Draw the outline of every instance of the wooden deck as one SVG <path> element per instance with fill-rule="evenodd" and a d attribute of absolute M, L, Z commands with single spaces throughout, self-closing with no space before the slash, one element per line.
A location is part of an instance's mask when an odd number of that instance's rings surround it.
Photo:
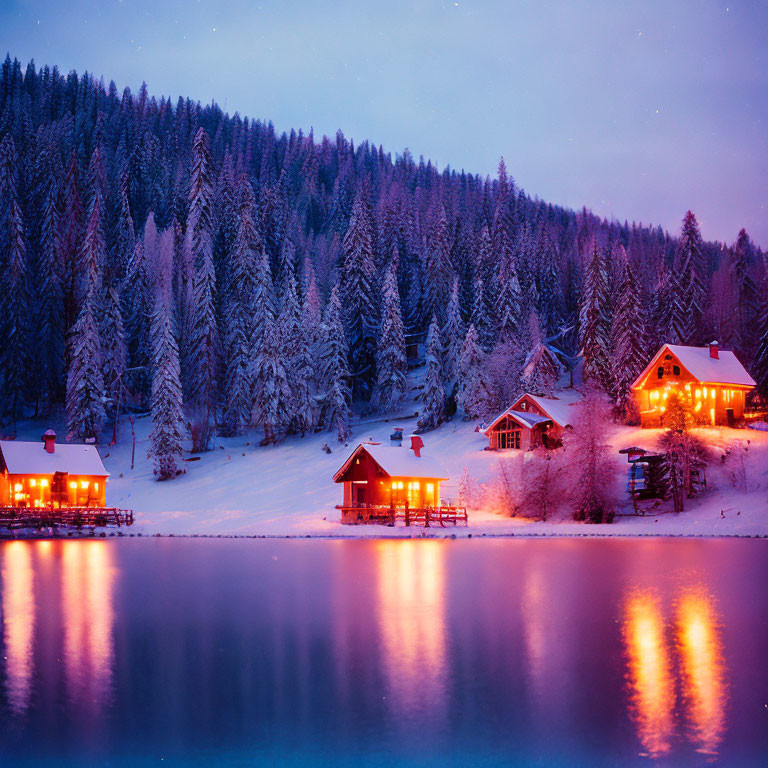
<path fill-rule="evenodd" d="M 4 527 L 10 530 L 23 528 L 68 527 L 76 528 L 91 527 L 116 527 L 129 526 L 134 523 L 133 511 L 109 507 L 0 507 L 0 527 Z"/>
<path fill-rule="evenodd" d="M 354 506 L 336 505 L 341 512 L 341 522 L 348 525 L 369 524 L 378 524 L 394 526 L 400 522 L 407 527 L 414 526 L 422 526 L 426 528 L 435 525 L 442 527 L 449 525 L 455 526 L 461 523 L 468 526 L 468 517 L 466 508 L 452 505 L 443 505 L 431 508 L 392 507 L 379 505 L 360 505 Z"/>

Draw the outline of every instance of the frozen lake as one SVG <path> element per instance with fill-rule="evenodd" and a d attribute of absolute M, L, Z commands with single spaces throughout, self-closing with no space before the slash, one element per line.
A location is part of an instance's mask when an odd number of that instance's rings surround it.
<path fill-rule="evenodd" d="M 0 761 L 17 765 L 249 765 L 261 762 L 295 765 L 695 765 L 758 766 L 768 753 L 768 542 L 753 540 L 275 540 L 132 539 L 73 541 L 13 541 L 0 544 L 3 660 L 0 696 Z"/>

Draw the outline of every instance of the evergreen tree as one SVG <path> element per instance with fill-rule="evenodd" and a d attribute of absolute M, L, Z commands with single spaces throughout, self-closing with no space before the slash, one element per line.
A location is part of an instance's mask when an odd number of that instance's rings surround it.
<path fill-rule="evenodd" d="M 768 258 L 764 264 L 764 274 L 760 291 L 760 302 L 759 321 L 757 331 L 758 342 L 752 369 L 758 390 L 763 397 L 768 398 Z"/>
<path fill-rule="evenodd" d="M 480 347 L 478 336 L 474 324 L 470 324 L 469 328 L 462 346 L 459 359 L 459 383 L 457 399 L 459 407 L 463 410 L 465 419 L 477 418 L 486 415 L 491 397 L 488 387 L 484 379 L 483 370 L 484 353 Z"/>
<path fill-rule="evenodd" d="M 0 271 L 0 331 L 2 338 L 0 349 L 0 417 L 10 424 L 15 435 L 16 421 L 21 415 L 27 389 L 27 370 L 29 347 L 30 313 L 30 299 L 28 277 L 27 246 L 17 188 L 17 158 L 13 140 L 8 134 L 0 146 Z"/>
<path fill-rule="evenodd" d="M 446 312 L 446 320 L 443 326 L 441 335 L 443 344 L 442 359 L 442 373 L 445 380 L 449 382 L 456 378 L 460 348 L 466 334 L 461 315 L 459 288 L 459 282 L 456 278 Z"/>
<path fill-rule="evenodd" d="M 106 418 L 104 403 L 105 393 L 102 371 L 101 346 L 96 319 L 96 289 L 92 286 L 85 296 L 78 318 L 71 332 L 69 342 L 70 348 L 69 353 L 70 363 L 67 380 L 66 409 L 68 428 L 68 440 L 98 440 Z"/>
<path fill-rule="evenodd" d="M 611 336 L 613 393 L 617 404 L 625 413 L 632 400 L 630 387 L 647 363 L 649 355 L 649 346 L 647 338 L 643 294 L 629 262 L 624 265 L 623 277 L 619 290 L 614 316 Z"/>
<path fill-rule="evenodd" d="M 347 363 L 348 351 L 342 319 L 342 311 L 338 288 L 334 286 L 327 305 L 323 324 L 321 330 L 320 375 L 323 416 L 322 422 L 326 429 L 335 431 L 339 442 L 343 442 L 348 435 L 351 415 L 351 390 L 349 382 L 350 377 Z"/>
<path fill-rule="evenodd" d="M 759 307 L 759 297 L 757 287 L 751 275 L 753 251 L 751 242 L 746 232 L 743 228 L 739 233 L 731 265 L 731 278 L 736 300 L 734 323 L 734 350 L 741 361 L 749 367 L 755 354 L 758 338 L 757 333 L 759 325 L 758 311 Z"/>
<path fill-rule="evenodd" d="M 340 279 L 341 294 L 345 311 L 345 326 L 350 352 L 350 359 L 356 390 L 363 397 L 369 397 L 371 383 L 375 380 L 375 353 L 378 312 L 374 288 L 375 274 L 373 251 L 372 217 L 369 210 L 365 192 L 361 191 L 356 197 L 350 221 L 342 243 L 342 265 Z"/>
<path fill-rule="evenodd" d="M 278 442 L 289 422 L 290 417 L 291 395 L 287 374 L 283 360 L 283 342 L 279 322 L 270 320 L 264 331 L 263 341 L 256 360 L 254 375 L 257 390 L 259 394 L 255 404 L 254 418 L 256 423 L 263 427 L 265 436 L 262 442 L 263 445 Z"/>
<path fill-rule="evenodd" d="M 682 344 L 695 344 L 701 342 L 705 297 L 706 263 L 703 253 L 701 235 L 695 215 L 689 209 L 684 218 L 676 255 L 675 272 L 677 278 L 676 299 L 684 314 L 686 323 Z"/>
<path fill-rule="evenodd" d="M 119 407 L 121 399 L 121 390 L 126 367 L 126 352 L 124 331 L 119 294 L 116 287 L 113 283 L 105 287 L 102 303 L 100 330 L 103 352 L 102 373 L 107 410 L 111 418 L 117 419 L 119 415 Z"/>
<path fill-rule="evenodd" d="M 426 355 L 426 362 L 427 370 L 425 380 L 423 400 L 424 405 L 418 424 L 419 429 L 426 431 L 436 428 L 445 420 L 445 411 L 446 401 L 442 375 L 442 354 L 443 350 L 437 318 L 433 316 L 428 333 Z"/>
<path fill-rule="evenodd" d="M 375 408 L 385 412 L 396 410 L 401 404 L 407 392 L 407 364 L 404 331 L 401 316 L 400 301 L 394 265 L 387 272 L 383 288 L 384 309 L 378 336 L 378 342 L 376 360 L 377 379 L 372 401 Z"/>
<path fill-rule="evenodd" d="M 526 358 L 523 367 L 522 382 L 526 392 L 544 396 L 551 396 L 562 373 L 562 367 L 552 351 L 543 341 L 538 341 Z"/>
<path fill-rule="evenodd" d="M 424 296 L 424 310 L 426 317 L 437 316 L 443 318 L 451 284 L 450 247 L 448 225 L 443 204 L 439 205 L 432 229 L 431 235 L 425 249 L 425 265 L 426 276 Z"/>
<path fill-rule="evenodd" d="M 189 398 L 193 412 L 193 451 L 208 451 L 215 427 L 218 394 L 217 383 L 219 337 L 215 301 L 216 276 L 214 269 L 212 245 L 213 222 L 212 217 L 212 198 L 213 194 L 212 167 L 208 135 L 201 127 L 196 134 L 193 149 L 193 164 L 188 225 L 189 248 L 194 267 L 193 301 L 187 366 L 190 386 Z"/>
<path fill-rule="evenodd" d="M 584 360 L 583 379 L 606 390 L 610 386 L 611 374 L 609 347 L 611 320 L 609 314 L 609 289 L 605 258 L 595 242 L 587 265 L 580 312 L 581 350 Z"/>
<path fill-rule="evenodd" d="M 485 352 L 489 351 L 493 344 L 493 333 L 492 324 L 489 315 L 484 284 L 482 278 L 477 277 L 474 282 L 474 295 L 471 310 L 470 323 L 474 328 L 478 343 L 481 345 L 481 349 Z"/>
<path fill-rule="evenodd" d="M 166 268 L 161 273 L 152 320 L 151 336 L 152 340 L 152 386 L 151 409 L 153 428 L 150 434 L 150 455 L 154 462 L 154 473 L 158 480 L 168 480 L 178 475 L 184 435 L 184 419 L 182 390 L 180 373 L 179 350 L 175 334 L 171 299 L 170 270 Z M 172 252 L 173 244 L 170 229 L 161 235 L 160 247 Z"/>

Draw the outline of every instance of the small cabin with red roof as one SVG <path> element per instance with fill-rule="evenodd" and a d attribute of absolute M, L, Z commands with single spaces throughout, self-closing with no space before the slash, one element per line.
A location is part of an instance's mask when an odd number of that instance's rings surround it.
<path fill-rule="evenodd" d="M 352 524 L 373 521 L 365 511 L 378 509 L 393 510 L 406 507 L 412 509 L 439 509 L 441 505 L 440 484 L 449 479 L 448 473 L 436 459 L 422 455 L 423 441 L 418 435 L 412 435 L 410 448 L 394 445 L 386 446 L 374 443 L 361 443 L 353 451 L 333 477 L 334 482 L 343 484 L 343 502 L 340 506 L 342 523 Z"/>
<path fill-rule="evenodd" d="M 0 440 L 0 506 L 17 508 L 68 507 L 106 507 L 106 482 L 109 475 L 95 446 L 78 444 L 56 444 L 56 433 L 50 428 L 42 437 L 42 443 L 16 440 Z"/>
<path fill-rule="evenodd" d="M 561 444 L 564 431 L 571 428 L 571 406 L 578 398 L 578 394 L 573 391 L 549 398 L 526 393 L 521 396 L 505 411 L 497 416 L 482 432 L 489 438 L 488 450 L 531 450 L 541 446 L 553 449 Z"/>
<path fill-rule="evenodd" d="M 663 427 L 667 400 L 672 392 L 677 392 L 686 398 L 701 421 L 713 425 L 733 425 L 744 417 L 746 396 L 755 386 L 755 382 L 732 351 L 719 349 L 718 343 L 714 341 L 707 346 L 699 347 L 664 344 L 641 373 L 631 387 L 640 415 L 642 427 Z"/>

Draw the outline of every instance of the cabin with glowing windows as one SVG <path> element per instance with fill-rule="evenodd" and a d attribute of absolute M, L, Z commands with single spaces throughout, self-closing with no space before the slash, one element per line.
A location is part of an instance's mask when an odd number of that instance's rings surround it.
<path fill-rule="evenodd" d="M 333 477 L 334 482 L 343 484 L 343 502 L 340 506 L 342 523 L 380 522 L 392 513 L 405 508 L 412 510 L 435 510 L 438 515 L 441 508 L 441 483 L 449 479 L 449 475 L 439 462 L 432 458 L 422 455 L 423 441 L 418 435 L 412 435 L 410 448 L 394 445 L 386 446 L 374 443 L 362 443 L 358 445 Z"/>
<path fill-rule="evenodd" d="M 564 431 L 571 428 L 571 406 L 580 396 L 574 390 L 549 398 L 526 393 L 521 396 L 505 411 L 492 420 L 483 430 L 489 441 L 488 450 L 531 450 L 541 446 L 548 448 L 554 448 L 561 445 Z"/>
<path fill-rule="evenodd" d="M 663 427 L 667 401 L 672 391 L 681 394 L 690 404 L 703 424 L 731 426 L 744 418 L 746 396 L 755 386 L 755 382 L 732 351 L 719 349 L 719 344 L 715 341 L 704 347 L 664 344 L 632 385 L 632 392 L 639 410 L 642 428 Z"/>
<path fill-rule="evenodd" d="M 78 444 L 56 444 L 56 433 L 50 429 L 43 435 L 42 443 L 11 440 L 0 440 L 0 507 L 27 508 L 106 508 L 106 483 L 109 475 L 95 446 Z"/>

